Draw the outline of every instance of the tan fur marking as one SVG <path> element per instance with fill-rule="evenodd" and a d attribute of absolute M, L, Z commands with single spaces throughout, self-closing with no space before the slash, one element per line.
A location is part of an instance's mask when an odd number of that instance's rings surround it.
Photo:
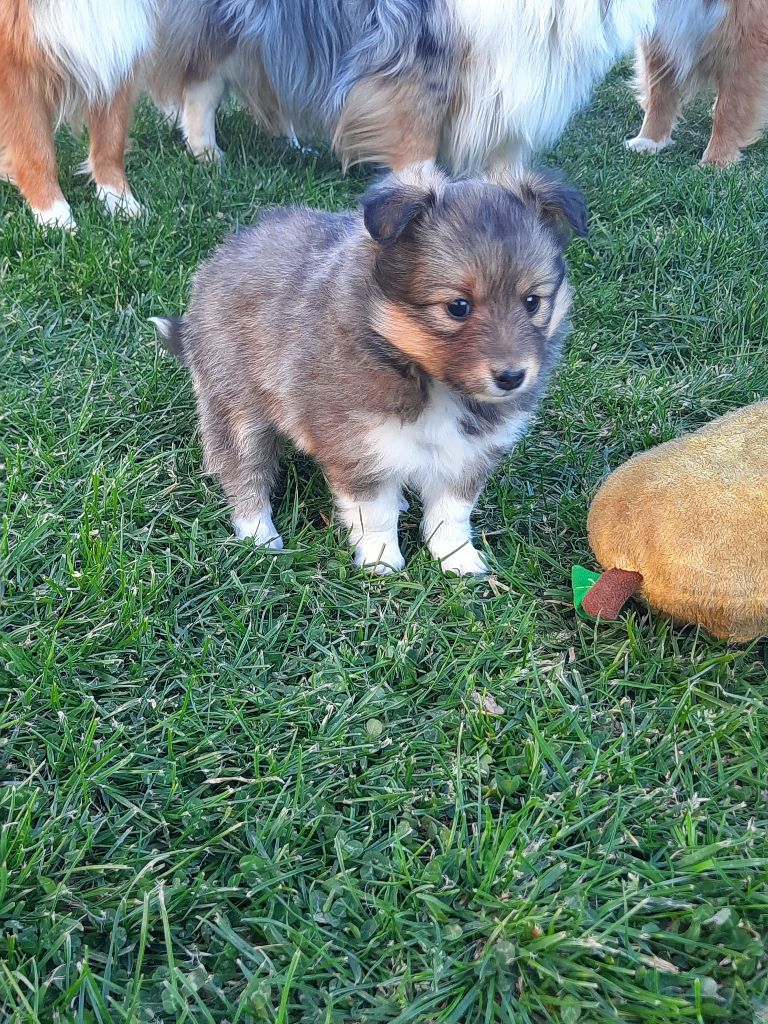
<path fill-rule="evenodd" d="M 375 330 L 407 357 L 413 360 L 431 375 L 440 378 L 444 368 L 440 353 L 436 350 L 435 341 L 419 324 L 414 321 L 401 309 L 392 302 L 380 302 L 374 311 L 372 321 Z"/>
<path fill-rule="evenodd" d="M 290 125 L 282 113 L 278 99 L 266 74 L 260 55 L 249 54 L 249 66 L 247 75 L 239 75 L 237 90 L 240 97 L 247 105 L 251 114 L 256 122 L 266 133 L 275 137 L 289 134 Z"/>
<path fill-rule="evenodd" d="M 768 23 L 767 16 L 763 32 L 765 38 L 756 37 L 744 38 L 739 49 L 738 62 L 734 67 L 727 63 L 718 70 L 718 93 L 711 138 L 702 158 L 702 162 L 725 167 L 739 159 L 741 149 L 759 140 L 768 119 Z"/>
<path fill-rule="evenodd" d="M 439 145 L 440 115 L 430 104 L 428 95 L 420 84 L 406 78 L 392 79 L 372 76 L 358 83 L 350 92 L 333 136 L 332 144 L 340 159 L 344 168 L 363 162 L 381 162 L 396 171 L 413 164 L 436 159 Z"/>

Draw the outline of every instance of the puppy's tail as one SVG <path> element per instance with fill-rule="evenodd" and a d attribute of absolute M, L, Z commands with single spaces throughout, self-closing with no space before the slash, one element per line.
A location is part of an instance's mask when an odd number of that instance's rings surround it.
<path fill-rule="evenodd" d="M 155 327 L 169 352 L 182 364 L 187 365 L 183 346 L 183 318 L 177 317 L 149 317 L 150 321 Z"/>

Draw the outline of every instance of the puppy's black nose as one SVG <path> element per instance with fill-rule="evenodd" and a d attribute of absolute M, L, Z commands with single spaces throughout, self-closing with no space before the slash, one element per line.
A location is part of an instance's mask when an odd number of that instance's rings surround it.
<path fill-rule="evenodd" d="M 506 391 L 511 391 L 520 387 L 523 383 L 526 376 L 526 371 L 522 369 L 518 370 L 507 369 L 494 374 L 495 383 L 502 389 Z"/>

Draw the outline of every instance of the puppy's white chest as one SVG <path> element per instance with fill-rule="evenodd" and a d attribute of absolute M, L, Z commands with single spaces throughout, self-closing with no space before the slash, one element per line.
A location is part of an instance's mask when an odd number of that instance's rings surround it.
<path fill-rule="evenodd" d="M 367 440 L 371 448 L 371 458 L 377 472 L 391 474 L 408 486 L 418 489 L 425 479 L 433 478 L 460 479 L 491 449 L 510 449 L 524 431 L 527 417 L 523 414 L 505 419 L 496 427 L 477 437 L 466 430 L 467 410 L 447 389 L 435 392 L 423 412 L 416 421 L 407 424 L 395 419 L 387 419 L 370 430 Z"/>

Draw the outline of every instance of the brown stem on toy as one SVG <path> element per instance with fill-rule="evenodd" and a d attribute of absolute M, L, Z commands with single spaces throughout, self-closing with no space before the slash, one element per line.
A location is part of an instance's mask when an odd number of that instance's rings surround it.
<path fill-rule="evenodd" d="M 582 609 L 590 616 L 607 620 L 614 620 L 618 617 L 622 609 L 631 596 L 638 590 L 643 580 L 642 574 L 617 568 L 606 570 L 590 589 L 585 596 L 582 603 Z"/>

